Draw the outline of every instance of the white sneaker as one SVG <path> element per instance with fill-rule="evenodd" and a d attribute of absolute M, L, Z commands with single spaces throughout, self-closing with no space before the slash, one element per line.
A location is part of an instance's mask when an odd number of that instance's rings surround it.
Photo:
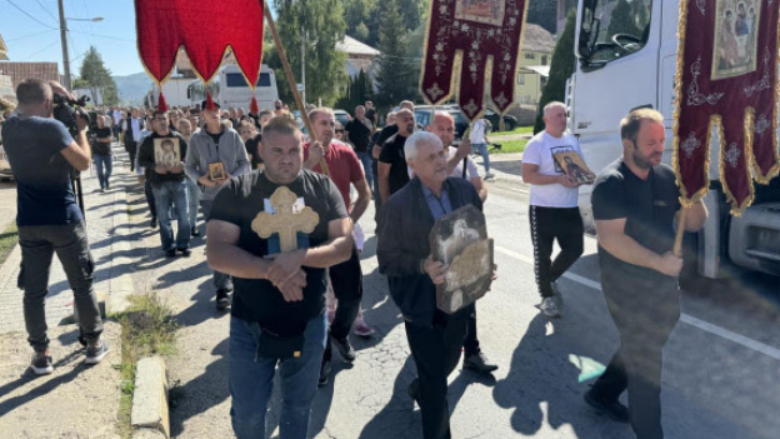
<path fill-rule="evenodd" d="M 554 297 L 548 297 L 544 299 L 538 307 L 546 316 L 553 318 L 560 317 L 560 312 L 559 307 L 557 301 Z"/>

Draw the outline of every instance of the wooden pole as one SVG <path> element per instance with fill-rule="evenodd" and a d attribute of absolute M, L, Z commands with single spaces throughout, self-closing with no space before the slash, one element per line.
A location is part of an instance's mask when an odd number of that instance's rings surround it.
<path fill-rule="evenodd" d="M 685 230 L 685 226 L 687 214 L 690 208 L 686 207 L 683 207 L 678 221 L 678 226 L 675 239 L 673 251 L 676 256 L 681 257 L 683 256 L 682 251 L 682 243 Z"/>
<path fill-rule="evenodd" d="M 310 141 L 313 142 L 317 140 L 313 129 L 311 123 L 305 110 L 304 104 L 298 91 L 294 76 L 281 41 L 267 0 L 263 0 L 263 5 L 264 15 L 270 29 L 288 82 L 296 104 L 301 114 L 301 118 L 308 133 Z M 320 163 L 321 168 L 324 174 L 330 175 L 328 166 L 323 157 Z"/>

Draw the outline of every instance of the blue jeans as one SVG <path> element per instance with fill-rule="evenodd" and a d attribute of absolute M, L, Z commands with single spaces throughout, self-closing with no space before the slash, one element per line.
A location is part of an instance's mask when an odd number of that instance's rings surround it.
<path fill-rule="evenodd" d="M 191 228 L 196 228 L 199 209 L 200 190 L 197 183 L 188 178 L 186 178 L 188 185 L 189 209 L 189 214 L 190 224 Z"/>
<path fill-rule="evenodd" d="M 480 153 L 483 159 L 483 164 L 485 168 L 485 173 L 488 174 L 490 173 L 490 162 L 487 144 L 483 143 L 477 143 L 471 145 L 472 149 L 472 153 Z"/>
<path fill-rule="evenodd" d="M 191 231 L 188 212 L 188 191 L 186 180 L 176 182 L 164 182 L 153 185 L 153 192 L 159 218 L 159 224 L 162 247 L 165 252 L 174 248 L 174 240 L 171 220 L 171 207 L 175 207 L 175 211 L 178 224 L 178 230 L 176 236 L 175 248 L 182 249 L 189 248 L 191 236 Z"/>
<path fill-rule="evenodd" d="M 112 155 L 107 155 L 93 154 L 93 160 L 96 167 L 99 181 L 101 189 L 109 189 L 109 179 L 112 173 Z"/>
<path fill-rule="evenodd" d="M 214 270 L 213 283 L 217 290 L 233 290 L 233 285 L 232 278 L 230 275 Z M 208 222 L 213 204 L 213 200 L 200 200 L 200 207 L 203 213 L 204 217 L 204 222 Z"/>
<path fill-rule="evenodd" d="M 305 339 L 302 357 L 280 360 L 256 356 L 257 344 L 248 327 L 248 322 L 231 316 L 229 359 L 229 383 L 232 400 L 231 416 L 234 433 L 238 439 L 254 439 L 265 438 L 265 420 L 269 401 L 272 394 L 275 371 L 278 363 L 282 389 L 282 406 L 279 425 L 280 431 L 279 439 L 307 439 L 308 428 L 312 402 L 317 393 L 320 367 L 325 346 L 327 327 L 326 315 L 323 313 L 308 322 L 304 335 Z"/>
<path fill-rule="evenodd" d="M 362 163 L 366 179 L 368 183 L 369 187 L 371 187 L 373 180 L 372 164 L 373 158 L 370 151 L 364 152 L 358 152 L 357 155 L 361 162 Z"/>

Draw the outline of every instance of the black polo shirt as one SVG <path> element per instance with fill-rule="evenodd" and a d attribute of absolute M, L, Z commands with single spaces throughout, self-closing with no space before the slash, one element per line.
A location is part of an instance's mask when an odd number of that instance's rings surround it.
<path fill-rule="evenodd" d="M 346 123 L 345 130 L 349 136 L 349 140 L 354 146 L 355 152 L 366 152 L 370 144 L 371 140 L 372 129 L 367 126 L 365 122 L 373 123 L 369 121 L 362 122 L 355 118 Z"/>
<path fill-rule="evenodd" d="M 379 155 L 379 162 L 390 164 L 389 182 L 390 196 L 404 187 L 410 180 L 408 168 L 405 157 L 404 146 L 407 138 L 398 133 L 386 140 Z M 387 200 L 381 200 L 384 202 Z"/>
<path fill-rule="evenodd" d="M 639 179 L 621 159 L 607 166 L 596 181 L 592 195 L 592 206 L 595 220 L 626 219 L 625 234 L 653 252 L 660 254 L 673 250 L 675 237 L 674 218 L 681 206 L 679 200 L 679 190 L 675 181 L 675 175 L 671 167 L 662 164 L 652 168 L 646 180 Z M 602 272 L 626 280 L 641 278 L 647 279 L 670 278 L 654 270 L 628 263 L 617 258 L 600 246 L 598 247 L 599 257 Z"/>
<path fill-rule="evenodd" d="M 306 274 L 306 286 L 303 291 L 304 300 L 300 302 L 285 302 L 282 294 L 270 281 L 263 279 L 245 279 L 234 277 L 234 292 L 232 315 L 247 321 L 257 322 L 264 328 L 283 337 L 298 335 L 304 331 L 308 321 L 324 311 L 326 283 L 325 269 L 302 267 Z M 269 255 L 269 248 L 278 247 L 278 234 L 266 239 L 260 238 L 250 225 L 259 213 L 264 211 L 272 195 L 280 185 L 271 182 L 263 171 L 255 171 L 233 179 L 216 195 L 209 219 L 225 221 L 237 225 L 240 229 L 238 247 L 258 257 Z M 311 248 L 319 246 L 328 240 L 328 222 L 347 217 L 347 212 L 341 195 L 333 182 L 326 176 L 304 170 L 299 178 L 286 187 L 303 200 L 303 205 L 312 208 L 319 216 L 319 222 L 312 234 L 298 234 L 298 243 L 301 248 Z"/>

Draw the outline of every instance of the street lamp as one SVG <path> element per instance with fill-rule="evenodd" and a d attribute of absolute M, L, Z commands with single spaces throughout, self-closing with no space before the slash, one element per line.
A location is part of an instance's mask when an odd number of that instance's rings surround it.
<path fill-rule="evenodd" d="M 63 65 L 65 80 L 65 84 L 63 84 L 66 89 L 70 91 L 71 87 L 70 62 L 69 60 L 67 44 L 67 27 L 66 20 L 99 22 L 103 20 L 103 17 L 85 18 L 65 18 L 64 11 L 63 0 L 58 0 L 58 4 L 60 23 L 61 40 L 63 55 Z"/>

